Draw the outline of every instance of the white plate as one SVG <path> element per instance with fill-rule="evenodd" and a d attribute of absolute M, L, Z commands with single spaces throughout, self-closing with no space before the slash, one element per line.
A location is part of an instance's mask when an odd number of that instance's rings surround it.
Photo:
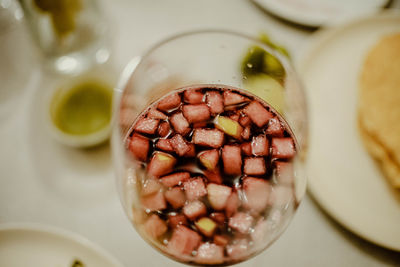
<path fill-rule="evenodd" d="M 334 23 L 339 20 L 343 20 L 367 13 L 376 11 L 377 9 L 385 6 L 390 0 L 252 0 L 266 10 L 282 18 L 295 23 L 311 27 L 325 26 Z"/>
<path fill-rule="evenodd" d="M 345 227 L 362 237 L 374 243 L 390 249 L 400 251 L 400 194 L 392 189 L 382 175 L 378 167 L 367 152 L 361 141 L 357 126 L 356 114 L 357 108 L 358 75 L 367 51 L 384 35 L 400 31 L 400 12 L 387 12 L 372 17 L 361 19 L 338 28 L 316 34 L 308 51 L 297 66 L 302 76 L 305 85 L 309 103 L 310 129 L 310 143 L 308 159 L 309 183 L 309 190 L 322 207 L 334 218 Z"/>
<path fill-rule="evenodd" d="M 85 267 L 122 267 L 121 264 L 100 247 L 92 243 L 88 240 L 76 234 L 51 227 L 32 224 L 9 224 L 5 225 L 0 225 L 0 266 L 15 267 L 25 267 L 29 266 L 36 267 L 70 267 L 76 259 L 83 263 Z"/>

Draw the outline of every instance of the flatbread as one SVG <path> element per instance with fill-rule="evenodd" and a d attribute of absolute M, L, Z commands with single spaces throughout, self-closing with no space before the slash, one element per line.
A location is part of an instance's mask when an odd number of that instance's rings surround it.
<path fill-rule="evenodd" d="M 365 145 L 370 154 L 378 161 L 389 181 L 396 188 L 400 188 L 400 33 L 396 33 L 382 38 L 368 53 L 360 74 L 359 113 L 359 126 L 362 138 Z"/>

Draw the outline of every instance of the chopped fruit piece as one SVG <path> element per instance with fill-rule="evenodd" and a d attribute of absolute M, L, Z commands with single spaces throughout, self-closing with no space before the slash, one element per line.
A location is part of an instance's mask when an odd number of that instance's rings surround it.
<path fill-rule="evenodd" d="M 168 116 L 154 108 L 151 108 L 148 112 L 147 117 L 149 118 L 162 120 L 166 120 L 168 117 Z"/>
<path fill-rule="evenodd" d="M 239 122 L 243 127 L 245 127 L 250 126 L 251 122 L 251 119 L 246 115 L 244 115 L 240 117 Z"/>
<path fill-rule="evenodd" d="M 277 137 L 283 137 L 284 131 L 284 130 L 278 118 L 271 118 L 269 121 L 268 126 L 266 130 L 266 134 Z"/>
<path fill-rule="evenodd" d="M 261 244 L 262 244 L 263 239 L 264 240 L 267 229 L 267 223 L 262 217 L 256 224 L 254 227 L 254 231 L 251 232 L 251 237 L 253 241 L 254 241 L 256 245 Z"/>
<path fill-rule="evenodd" d="M 214 170 L 216 171 L 209 171 L 205 170 L 204 173 L 204 174 L 209 182 L 212 182 L 218 184 L 222 184 L 222 178 L 219 169 Z"/>
<path fill-rule="evenodd" d="M 161 137 L 166 137 L 170 132 L 170 126 L 168 122 L 164 121 L 165 122 L 161 122 L 158 128 L 158 133 L 160 136 Z"/>
<path fill-rule="evenodd" d="M 198 248 L 195 260 L 197 263 L 210 265 L 211 264 L 220 264 L 224 262 L 224 248 L 215 244 L 207 242 L 208 243 L 204 243 Z"/>
<path fill-rule="evenodd" d="M 272 138 L 271 144 L 272 152 L 272 157 L 275 158 L 280 158 L 285 159 L 292 158 L 295 154 L 295 149 L 293 139 L 289 137 L 284 137 L 286 138 Z"/>
<path fill-rule="evenodd" d="M 194 132 L 193 136 L 193 140 L 194 144 L 200 145 L 203 146 L 207 146 L 215 148 L 218 148 L 222 146 L 224 141 L 224 133 L 216 129 L 195 129 Z"/>
<path fill-rule="evenodd" d="M 207 187 L 208 199 L 212 208 L 216 210 L 220 210 L 224 209 L 227 203 L 228 199 L 231 194 L 232 190 L 230 187 L 224 185 L 220 185 L 212 183 L 211 183 L 207 185 Z"/>
<path fill-rule="evenodd" d="M 198 104 L 194 105 L 184 105 L 182 108 L 183 114 L 187 121 L 191 123 L 203 122 L 209 120 L 210 118 L 210 112 L 208 106 L 205 104 Z"/>
<path fill-rule="evenodd" d="M 224 111 L 223 98 L 221 94 L 215 91 L 208 91 L 206 95 L 207 103 L 210 108 L 210 110 L 213 115 L 221 113 Z"/>
<path fill-rule="evenodd" d="M 200 122 L 196 123 L 193 124 L 193 128 L 203 128 L 207 126 L 207 122 L 205 120 L 204 122 Z"/>
<path fill-rule="evenodd" d="M 203 234 L 208 237 L 212 237 L 217 227 L 217 225 L 214 221 L 207 217 L 203 217 L 196 222 L 195 223 L 196 228 Z"/>
<path fill-rule="evenodd" d="M 219 152 L 215 149 L 211 149 L 213 150 L 209 150 L 201 152 L 198 157 L 203 166 L 207 168 L 209 170 L 215 170 L 219 160 Z"/>
<path fill-rule="evenodd" d="M 253 217 L 250 215 L 246 213 L 242 212 L 237 212 L 234 216 L 229 219 L 229 227 L 243 234 L 245 234 L 249 233 L 249 231 L 252 225 L 253 221 Z"/>
<path fill-rule="evenodd" d="M 158 192 L 162 187 L 162 185 L 157 180 L 153 178 L 148 178 L 144 183 L 142 187 L 141 194 L 144 196 L 152 194 Z"/>
<path fill-rule="evenodd" d="M 294 182 L 294 175 L 293 164 L 288 162 L 274 161 L 275 171 L 275 176 L 278 184 L 285 185 L 292 185 Z"/>
<path fill-rule="evenodd" d="M 248 175 L 262 175 L 266 173 L 266 168 L 264 158 L 260 157 L 256 157 L 252 158 L 246 158 L 244 161 L 244 173 Z"/>
<path fill-rule="evenodd" d="M 268 181 L 262 179 L 249 177 L 243 180 L 243 186 L 244 198 L 243 205 L 248 209 L 254 212 L 261 212 L 267 207 L 269 199 L 271 192 L 271 187 Z"/>
<path fill-rule="evenodd" d="M 179 225 L 187 225 L 188 223 L 186 217 L 182 214 L 172 214 L 168 215 L 168 224 L 172 229 L 178 226 Z"/>
<path fill-rule="evenodd" d="M 152 214 L 146 221 L 144 224 L 144 228 L 146 232 L 151 238 L 156 239 L 165 233 L 168 229 L 168 228 L 165 222 L 161 219 L 160 219 L 158 215 L 154 214 Z"/>
<path fill-rule="evenodd" d="M 249 248 L 249 244 L 247 240 L 245 239 L 238 239 L 240 240 L 236 240 L 231 244 L 227 245 L 226 250 L 229 257 L 233 259 L 239 259 L 243 257 L 247 254 Z"/>
<path fill-rule="evenodd" d="M 197 200 L 195 201 L 186 203 L 184 207 L 183 208 L 183 214 L 188 218 L 191 220 L 194 220 L 199 217 L 206 215 L 207 212 L 206 207 L 203 202 Z"/>
<path fill-rule="evenodd" d="M 142 118 L 137 121 L 137 122 L 134 129 L 136 132 L 149 134 L 153 134 L 156 132 L 159 122 L 159 120 L 148 118 Z"/>
<path fill-rule="evenodd" d="M 186 195 L 187 199 L 191 201 L 194 200 L 195 200 L 206 195 L 207 193 L 207 191 L 204 182 L 202 178 L 198 177 L 199 178 L 193 178 L 185 182 L 184 183 L 184 188 Z"/>
<path fill-rule="evenodd" d="M 188 143 L 189 149 L 184 155 L 184 157 L 195 157 L 196 155 L 195 145 L 191 143 Z"/>
<path fill-rule="evenodd" d="M 249 139 L 251 135 L 251 131 L 250 127 L 245 127 L 243 130 L 243 131 L 241 135 L 241 136 L 244 140 L 248 140 Z"/>
<path fill-rule="evenodd" d="M 225 91 L 223 92 L 224 104 L 225 106 L 234 105 L 242 103 L 249 101 L 250 101 L 250 99 L 239 94 L 231 92 L 232 91 Z"/>
<path fill-rule="evenodd" d="M 176 132 L 182 135 L 185 135 L 190 132 L 189 122 L 186 119 L 181 112 L 173 114 L 170 118 L 170 122 L 172 125 L 172 126 Z"/>
<path fill-rule="evenodd" d="M 251 143 L 247 143 L 249 142 L 245 143 L 242 143 L 241 146 L 242 153 L 247 156 L 251 156 L 252 154 L 252 150 Z"/>
<path fill-rule="evenodd" d="M 149 144 L 149 139 L 140 135 L 134 133 L 130 139 L 129 145 L 129 149 L 136 158 L 137 159 L 141 161 L 146 161 L 150 145 Z"/>
<path fill-rule="evenodd" d="M 159 139 L 156 144 L 156 148 L 162 150 L 166 152 L 172 152 L 174 151 L 173 147 L 172 147 L 169 139 Z"/>
<path fill-rule="evenodd" d="M 153 155 L 151 160 L 148 166 L 148 174 L 151 176 L 161 176 L 166 174 L 172 171 L 176 163 L 176 159 L 171 155 L 163 152 L 158 152 L 158 151 L 153 154 Z"/>
<path fill-rule="evenodd" d="M 279 206 L 284 206 L 291 202 L 293 202 L 292 201 L 294 197 L 294 191 L 292 187 L 282 186 L 274 186 L 272 189 L 271 195 L 269 201 L 270 205 Z"/>
<path fill-rule="evenodd" d="M 179 226 L 174 229 L 174 230 L 171 238 L 168 243 L 168 249 L 171 253 L 175 255 L 186 254 L 191 254 L 193 250 L 194 250 L 199 246 L 201 241 L 201 237 L 199 234 L 192 230 L 184 226 Z"/>
<path fill-rule="evenodd" d="M 239 115 L 237 114 L 232 114 L 234 115 L 230 115 L 229 118 L 234 121 L 238 122 L 239 120 Z"/>
<path fill-rule="evenodd" d="M 229 242 L 229 238 L 227 236 L 223 235 L 215 235 L 213 240 L 215 244 L 225 247 Z"/>
<path fill-rule="evenodd" d="M 190 176 L 189 172 L 176 172 L 178 173 L 171 174 L 160 178 L 161 183 L 165 186 L 167 187 L 171 187 L 182 184 L 182 183 L 190 178 Z"/>
<path fill-rule="evenodd" d="M 242 159 L 241 154 L 241 150 L 239 146 L 231 145 L 225 145 L 222 150 L 222 158 L 224 166 L 224 172 L 229 175 L 241 175 Z"/>
<path fill-rule="evenodd" d="M 254 137 L 251 143 L 252 147 L 252 154 L 256 156 L 267 156 L 269 153 L 269 142 L 265 135 L 259 135 Z"/>
<path fill-rule="evenodd" d="M 232 215 L 236 213 L 239 207 L 239 198 L 237 193 L 236 192 L 232 192 L 232 193 L 229 197 L 227 201 L 226 207 L 225 210 L 227 217 L 231 217 Z"/>
<path fill-rule="evenodd" d="M 264 127 L 273 116 L 273 114 L 269 112 L 266 108 L 264 108 L 262 104 L 261 104 L 257 101 L 253 101 L 243 109 L 244 113 L 248 115 L 253 122 L 259 127 Z"/>
<path fill-rule="evenodd" d="M 167 207 L 166 202 L 164 196 L 162 192 L 157 192 L 151 195 L 141 197 L 141 202 L 144 209 L 150 211 L 157 211 L 165 209 Z"/>
<path fill-rule="evenodd" d="M 243 130 L 242 126 L 236 121 L 230 118 L 222 116 L 217 116 L 215 120 L 215 124 L 216 128 L 237 139 L 239 139 Z"/>
<path fill-rule="evenodd" d="M 189 152 L 190 148 L 187 143 L 185 139 L 179 134 L 175 134 L 170 140 L 170 143 L 176 153 L 180 156 L 182 156 Z"/>
<path fill-rule="evenodd" d="M 204 94 L 197 90 L 187 90 L 185 91 L 184 92 L 184 101 L 191 104 L 199 104 L 203 102 L 203 100 Z"/>
<path fill-rule="evenodd" d="M 178 93 L 173 93 L 161 99 L 157 107 L 158 109 L 164 111 L 168 111 L 177 107 L 181 104 L 181 99 Z"/>
<path fill-rule="evenodd" d="M 165 198 L 167 201 L 167 202 L 171 204 L 174 209 L 177 209 L 184 206 L 186 199 L 184 192 L 179 187 L 175 187 L 168 190 L 164 193 Z"/>
<path fill-rule="evenodd" d="M 224 213 L 220 212 L 214 212 L 210 214 L 210 218 L 214 220 L 216 222 L 221 225 L 225 223 L 226 217 Z"/>

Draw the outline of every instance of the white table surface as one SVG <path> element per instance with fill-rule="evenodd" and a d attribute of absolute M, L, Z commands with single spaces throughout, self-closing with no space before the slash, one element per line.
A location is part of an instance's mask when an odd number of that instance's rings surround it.
<path fill-rule="evenodd" d="M 175 266 L 179 265 L 158 253 L 143 241 L 133 229 L 122 209 L 116 192 L 112 168 L 109 158 L 109 148 L 105 147 L 92 151 L 77 151 L 64 147 L 45 135 L 38 137 L 31 137 L 42 133 L 30 121 L 32 114 L 32 106 L 39 103 L 32 87 L 21 90 L 20 97 L 12 107 L 16 110 L 0 120 L 0 223 L 13 222 L 31 222 L 49 224 L 77 232 L 102 246 L 127 266 Z M 119 0 L 117 1 L 103 1 L 106 13 L 110 19 L 115 53 L 112 55 L 119 73 L 131 57 L 140 54 L 156 42 L 172 34 L 187 30 L 203 28 L 218 28 L 229 29 L 254 35 L 262 31 L 268 32 L 273 39 L 285 45 L 296 58 L 313 32 L 286 24 L 270 16 L 249 2 L 242 0 L 167 0 Z M 307 194 L 286 233 L 265 252 L 240 266 L 396 266 L 400 266 L 400 253 L 389 251 L 364 241 L 349 232 L 329 218 Z M 46 164 L 73 168 L 74 164 L 79 164 L 70 174 L 77 173 L 85 179 L 77 181 L 72 177 L 45 170 Z M 48 148 L 64 155 L 60 158 L 52 158 L 51 154 L 43 152 Z M 394 1 L 392 6 L 400 8 L 400 1 Z M 53 179 L 70 179 L 66 181 L 54 181 Z M 94 167 L 97 172 L 90 172 Z"/>

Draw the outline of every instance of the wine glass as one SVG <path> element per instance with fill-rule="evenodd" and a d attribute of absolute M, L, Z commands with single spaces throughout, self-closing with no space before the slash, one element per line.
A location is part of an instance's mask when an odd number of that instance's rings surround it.
<path fill-rule="evenodd" d="M 134 59 L 126 68 L 116 89 L 115 102 L 115 121 L 112 138 L 113 156 L 121 202 L 132 224 L 144 239 L 161 253 L 179 262 L 195 265 L 229 265 L 244 261 L 263 251 L 276 240 L 288 225 L 305 193 L 306 181 L 303 165 L 307 134 L 307 116 L 305 98 L 301 85 L 287 58 L 276 49 L 258 40 L 239 33 L 220 30 L 206 30 L 180 34 L 163 41 L 151 48 L 143 57 Z"/>

